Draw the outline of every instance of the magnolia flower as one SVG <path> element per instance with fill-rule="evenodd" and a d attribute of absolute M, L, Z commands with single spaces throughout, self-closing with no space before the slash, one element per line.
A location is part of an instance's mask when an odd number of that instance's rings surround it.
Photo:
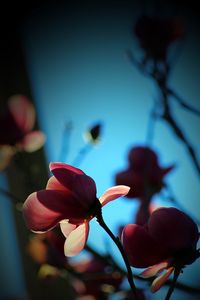
<path fill-rule="evenodd" d="M 116 184 L 124 184 L 130 187 L 130 192 L 125 196 L 128 198 L 138 198 L 142 201 L 148 201 L 152 196 L 160 191 L 164 185 L 163 178 L 174 168 L 174 164 L 167 167 L 161 167 L 159 164 L 157 154 L 151 148 L 143 146 L 137 146 L 130 149 L 128 156 L 128 167 L 127 169 L 116 174 L 116 179 L 115 177 Z"/>
<path fill-rule="evenodd" d="M 16 95 L 9 98 L 8 101 L 7 106 L 4 111 L 1 112 L 0 117 L 0 126 L 3 130 L 0 131 L 0 170 L 4 169 L 8 165 L 12 158 L 14 154 L 18 151 L 23 151 L 32 152 L 37 150 L 43 146 L 45 139 L 44 134 L 40 131 L 32 130 L 34 126 L 35 120 L 35 111 L 33 106 L 29 100 L 24 96 L 20 95 Z"/>
<path fill-rule="evenodd" d="M 66 239 L 64 246 L 64 251 L 66 256 L 73 256 L 79 253 L 84 247 L 88 237 L 89 229 L 89 221 L 96 216 L 101 213 L 101 207 L 113 200 L 128 193 L 129 187 L 121 185 L 112 187 L 109 189 L 98 199 L 96 195 L 96 185 L 93 179 L 85 174 L 82 170 L 63 163 L 50 163 L 50 170 L 54 175 L 47 181 L 46 189 L 35 192 L 28 196 L 23 206 L 23 214 L 28 227 L 30 229 L 35 232 L 45 232 L 52 229 L 59 223 L 62 231 Z"/>
<path fill-rule="evenodd" d="M 169 46 L 177 40 L 184 36 L 185 32 L 182 22 L 177 18 L 173 18 L 163 19 L 158 16 L 152 16 L 142 15 L 137 21 L 134 27 L 134 33 L 138 39 L 141 47 L 146 53 L 146 58 L 151 59 L 159 60 L 161 61 L 165 61 L 167 57 L 167 53 Z"/>
<path fill-rule="evenodd" d="M 138 268 L 144 268 L 149 267 L 140 275 L 147 278 L 154 276 L 165 270 L 165 271 L 154 280 L 152 284 L 151 291 L 156 292 L 166 281 L 173 271 L 181 271 L 185 266 L 194 262 L 199 256 L 199 250 L 196 249 L 199 236 L 198 227 L 189 216 L 175 208 L 172 207 L 168 208 L 160 208 L 155 210 L 151 215 L 148 222 L 143 227 L 132 223 L 124 227 L 122 234 L 122 242 L 129 259 L 131 265 Z"/>

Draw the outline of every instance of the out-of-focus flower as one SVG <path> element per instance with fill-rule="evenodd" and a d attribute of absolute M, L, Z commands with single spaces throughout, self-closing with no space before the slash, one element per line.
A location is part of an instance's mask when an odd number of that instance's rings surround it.
<path fill-rule="evenodd" d="M 101 123 L 98 123 L 94 125 L 87 130 L 84 135 L 85 140 L 89 143 L 93 144 L 97 144 L 101 141 L 101 137 L 102 125 Z"/>
<path fill-rule="evenodd" d="M 43 265 L 41 264 L 46 264 L 60 268 L 65 268 L 67 265 L 67 260 L 64 254 L 63 250 L 64 246 L 65 238 L 61 232 L 58 228 L 55 228 L 54 230 L 46 232 L 40 235 L 36 234 L 31 237 L 29 242 L 27 246 L 27 250 L 29 254 L 38 264 Z"/>
<path fill-rule="evenodd" d="M 126 197 L 129 198 L 138 198 L 142 201 L 146 201 L 152 197 L 152 196 L 160 191 L 164 185 L 163 178 L 174 168 L 174 164 L 168 167 L 161 167 L 158 162 L 158 158 L 156 153 L 148 147 L 136 146 L 131 149 L 128 154 L 128 164 L 129 162 L 128 168 L 124 171 L 120 172 L 116 174 L 116 184 L 124 184 L 130 186 L 130 190 Z"/>
<path fill-rule="evenodd" d="M 175 208 L 171 207 L 169 208 L 159 208 L 152 213 L 147 224 L 141 226 L 134 224 L 130 224 L 124 227 L 122 234 L 122 242 L 129 259 L 131 265 L 138 268 L 144 268 L 149 267 L 140 275 L 144 277 L 151 277 L 156 275 L 162 271 L 167 270 L 154 280 L 151 288 L 152 292 L 157 291 L 165 282 L 173 271 L 181 271 L 185 266 L 193 263 L 200 255 L 199 250 L 196 249 L 199 236 L 198 227 L 189 216 Z"/>
<path fill-rule="evenodd" d="M 183 25 L 183 24 L 179 18 L 169 18 L 165 19 L 158 16 L 152 16 L 142 15 L 137 21 L 133 29 L 134 33 L 138 39 L 141 47 L 145 52 L 146 59 L 152 59 L 156 61 L 166 61 L 168 48 L 172 43 L 181 38 L 185 35 L 185 31 Z"/>
<path fill-rule="evenodd" d="M 8 101 L 7 106 L 4 111 L 1 112 L 0 117 L 0 126 L 2 129 L 0 132 L 0 170 L 4 169 L 10 162 L 14 154 L 18 151 L 34 152 L 35 151 L 42 147 L 45 141 L 45 135 L 40 131 L 32 130 L 34 126 L 35 120 L 35 111 L 33 106 L 29 100 L 25 96 L 21 95 L 16 95 L 9 98 Z"/>
<path fill-rule="evenodd" d="M 96 195 L 96 185 L 93 179 L 85 174 L 82 170 L 63 163 L 50 163 L 50 169 L 54 176 L 49 179 L 45 190 L 32 193 L 26 200 L 23 206 L 23 214 L 28 227 L 33 231 L 38 232 L 45 232 L 52 229 L 59 223 L 62 231 L 66 238 L 64 249 L 66 256 L 73 256 L 79 253 L 84 247 L 88 237 L 89 229 L 89 221 L 94 217 L 101 213 L 101 207 L 113 200 L 128 193 L 129 187 L 121 185 L 110 188 L 98 199 Z"/>
<path fill-rule="evenodd" d="M 73 266 L 77 271 L 82 273 L 86 276 L 83 277 L 82 285 L 75 282 L 74 288 L 79 296 L 89 295 L 94 297 L 94 299 L 107 299 L 107 295 L 115 293 L 119 288 L 124 278 L 124 275 L 110 267 L 103 261 L 93 258 L 91 259 L 86 260 L 79 262 L 74 262 Z"/>

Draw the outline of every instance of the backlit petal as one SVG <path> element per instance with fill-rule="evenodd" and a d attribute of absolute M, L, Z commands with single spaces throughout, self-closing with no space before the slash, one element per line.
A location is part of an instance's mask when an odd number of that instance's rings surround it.
<path fill-rule="evenodd" d="M 23 206 L 23 211 L 24 217 L 28 227 L 33 231 L 43 232 L 48 230 L 52 228 L 60 221 L 64 219 L 73 219 L 73 222 L 80 224 L 85 218 L 85 213 L 77 204 L 76 200 L 73 196 L 69 191 L 67 193 L 62 191 L 48 190 L 41 190 L 41 191 L 33 193 L 27 198 Z"/>
<path fill-rule="evenodd" d="M 63 220 L 61 221 L 60 222 L 60 226 L 61 230 L 65 237 L 69 237 L 67 236 L 78 226 L 70 223 L 69 224 L 69 220 Z"/>
<path fill-rule="evenodd" d="M 124 196 L 129 192 L 130 188 L 130 187 L 123 185 L 119 185 L 110 188 L 106 190 L 104 194 L 99 198 L 99 200 L 102 205 L 103 206 L 109 202 L 118 198 L 122 196 Z"/>
<path fill-rule="evenodd" d="M 84 172 L 79 169 L 63 163 L 50 163 L 50 169 L 53 174 L 60 183 L 61 184 L 75 193 L 79 204 L 87 209 L 96 199 L 96 185 L 93 179 L 85 174 Z"/>
<path fill-rule="evenodd" d="M 46 187 L 46 189 L 57 190 L 68 191 L 68 189 L 61 184 L 60 183 L 56 178 L 55 176 L 51 176 L 48 181 Z"/>
<path fill-rule="evenodd" d="M 65 255 L 69 257 L 77 255 L 84 247 L 88 237 L 89 229 L 89 224 L 87 221 L 79 226 L 74 230 L 70 233 L 65 242 L 64 248 L 65 254 Z"/>
<path fill-rule="evenodd" d="M 174 267 L 170 267 L 164 274 L 162 274 L 153 281 L 151 288 L 151 292 L 155 293 L 157 291 L 164 285 L 166 281 L 174 270 Z"/>
<path fill-rule="evenodd" d="M 147 278 L 155 276 L 158 273 L 167 268 L 168 264 L 168 262 L 164 261 L 166 262 L 162 262 L 160 263 L 149 267 L 140 274 L 139 275 L 140 277 Z"/>

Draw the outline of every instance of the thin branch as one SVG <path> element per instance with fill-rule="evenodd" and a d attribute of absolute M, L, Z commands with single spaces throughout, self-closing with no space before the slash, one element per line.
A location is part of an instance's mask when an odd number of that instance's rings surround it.
<path fill-rule="evenodd" d="M 200 110 L 196 108 L 193 107 L 187 103 L 186 102 L 186 101 L 181 98 L 176 92 L 169 88 L 167 90 L 169 95 L 173 97 L 179 104 L 181 106 L 185 109 L 199 116 L 200 116 Z"/>

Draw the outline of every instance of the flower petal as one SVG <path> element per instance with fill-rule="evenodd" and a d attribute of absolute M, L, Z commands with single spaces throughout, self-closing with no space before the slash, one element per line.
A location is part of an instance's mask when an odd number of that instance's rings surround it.
<path fill-rule="evenodd" d="M 23 95 L 15 95 L 11 97 L 10 97 L 8 101 L 9 109 L 17 125 L 24 133 L 28 132 L 33 128 L 35 120 L 35 110 L 33 105 L 28 99 L 28 98 Z"/>
<path fill-rule="evenodd" d="M 140 277 L 145 278 L 154 277 L 152 276 L 158 275 L 156 274 L 165 269 L 166 269 L 169 263 L 166 261 L 164 262 L 162 262 L 160 263 L 149 267 L 140 274 L 139 275 Z"/>
<path fill-rule="evenodd" d="M 82 223 L 86 216 L 85 213 L 81 207 L 77 206 L 77 202 L 72 193 L 69 190 L 68 192 L 52 190 L 41 190 L 41 191 L 33 193 L 28 197 L 23 205 L 23 214 L 28 227 L 33 231 L 40 232 L 44 232 L 52 228 L 60 221 L 64 219 L 69 219 L 78 224 Z"/>
<path fill-rule="evenodd" d="M 69 237 L 67 236 L 78 226 L 70 223 L 69 224 L 69 220 L 63 220 L 61 221 L 60 222 L 60 227 L 62 232 L 65 237 Z"/>
<path fill-rule="evenodd" d="M 69 165 L 62 163 L 50 163 L 50 169 L 53 174 L 60 183 L 61 184 L 68 189 L 72 191 L 76 194 L 77 200 L 81 205 L 83 207 L 88 208 L 96 199 L 96 185 L 93 179 L 85 174 L 82 170 L 79 169 Z"/>
<path fill-rule="evenodd" d="M 130 264 L 135 267 L 142 268 L 148 267 L 161 262 L 168 257 L 164 248 L 155 241 L 148 233 L 148 232 L 144 226 L 140 226 L 135 224 L 129 224 L 124 227 L 122 234 L 122 242 L 125 250 L 129 258 Z"/>
<path fill-rule="evenodd" d="M 85 222 L 79 226 L 74 230 L 70 233 L 65 242 L 64 249 L 65 255 L 69 257 L 77 255 L 84 247 L 86 243 L 88 237 L 89 231 L 89 222 Z"/>
<path fill-rule="evenodd" d="M 67 191 L 70 189 L 68 189 L 61 184 L 60 183 L 56 178 L 55 176 L 51 176 L 48 181 L 46 187 L 46 189 L 54 190 L 58 190 Z"/>
<path fill-rule="evenodd" d="M 31 152 L 33 152 L 39 149 L 44 145 L 45 141 L 45 135 L 40 131 L 32 131 L 24 136 L 23 140 L 21 141 L 20 145 L 24 151 Z"/>
<path fill-rule="evenodd" d="M 118 198 L 122 196 L 124 196 L 129 192 L 130 188 L 130 187 L 123 185 L 119 185 L 110 188 L 106 190 L 104 194 L 99 198 L 99 200 L 102 205 L 103 206 L 109 202 Z"/>
<path fill-rule="evenodd" d="M 157 291 L 162 287 L 171 274 L 174 270 L 174 267 L 170 267 L 164 274 L 162 274 L 153 281 L 151 288 L 151 292 L 155 293 Z"/>
<path fill-rule="evenodd" d="M 79 175 L 86 174 L 83 171 L 77 168 L 67 164 L 58 162 L 53 162 L 55 163 L 50 163 L 49 166 L 50 170 L 54 175 L 54 171 L 55 173 L 57 169 L 62 170 L 60 169 L 65 169 L 65 170 L 68 174 L 73 175 L 73 173 Z"/>
<path fill-rule="evenodd" d="M 183 249 L 188 249 L 192 247 L 196 247 L 196 244 L 199 238 L 198 228 L 191 218 L 183 212 L 173 207 L 163 207 L 155 210 L 151 215 L 148 222 L 148 227 L 149 233 L 153 238 L 157 240 L 157 242 L 170 251 L 172 254 Z"/>

